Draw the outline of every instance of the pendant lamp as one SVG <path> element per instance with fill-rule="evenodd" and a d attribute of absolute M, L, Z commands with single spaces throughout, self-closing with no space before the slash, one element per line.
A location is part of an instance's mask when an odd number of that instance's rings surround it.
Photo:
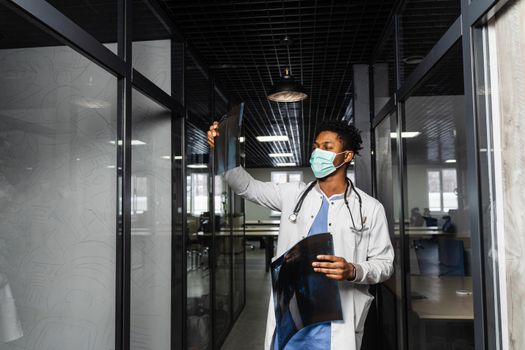
<path fill-rule="evenodd" d="M 290 74 L 289 68 L 285 68 L 284 73 L 279 82 L 272 86 L 267 97 L 268 100 L 276 102 L 283 102 L 287 103 L 294 102 L 298 102 L 303 100 L 307 98 L 308 96 L 303 86 L 293 78 Z"/>

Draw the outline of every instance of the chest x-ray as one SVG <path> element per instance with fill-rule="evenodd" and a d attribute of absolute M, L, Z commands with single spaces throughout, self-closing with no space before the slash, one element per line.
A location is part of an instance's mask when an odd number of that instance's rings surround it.
<path fill-rule="evenodd" d="M 272 283 L 276 323 L 278 350 L 283 349 L 294 334 L 303 328 L 318 323 L 339 320 L 343 320 L 339 291 L 337 281 L 330 279 L 321 273 L 314 272 L 312 262 L 316 260 L 317 255 L 334 255 L 333 239 L 331 233 L 325 233 L 307 237 L 298 243 L 272 263 Z"/>

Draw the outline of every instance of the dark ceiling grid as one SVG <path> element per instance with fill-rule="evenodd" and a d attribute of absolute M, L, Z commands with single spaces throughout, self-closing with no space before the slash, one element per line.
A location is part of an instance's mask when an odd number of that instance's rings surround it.
<path fill-rule="evenodd" d="M 267 118 L 272 131 L 270 133 L 266 127 L 267 132 L 264 135 L 286 135 L 290 137 L 290 133 L 286 126 L 285 119 L 282 112 L 280 104 L 271 102 L 266 99 L 267 91 L 267 87 L 261 76 L 260 71 L 257 69 L 257 76 L 262 87 L 263 94 L 257 94 L 257 99 L 261 105 L 262 111 L 269 110 L 274 121 L 277 121 L 277 128 L 272 124 L 272 119 L 268 113 L 261 114 Z M 265 154 L 260 152 L 257 148 L 252 149 L 248 148 L 251 152 L 258 152 L 262 160 L 268 157 L 268 153 L 283 153 L 291 151 L 291 143 L 277 142 L 266 144 L 266 148 L 271 150 Z M 270 68 L 267 63 L 266 53 L 262 52 L 267 72 L 270 79 L 270 83 L 273 84 L 274 82 Z M 274 51 L 277 62 L 277 68 L 280 72 L 281 68 L 276 46 L 273 51 Z M 250 50 L 250 59 L 256 64 L 255 56 L 252 50 Z M 289 159 L 278 158 L 278 163 L 289 162 Z M 278 39 L 274 37 L 272 28 L 272 42 L 278 41 Z M 269 15 L 268 17 L 270 29 L 272 27 Z M 240 26 L 244 29 L 246 26 L 240 23 Z M 297 158 L 298 153 L 297 148 L 295 153 Z M 250 140 L 255 140 L 255 137 L 247 139 Z M 253 90 L 246 90 L 249 91 L 256 91 L 255 86 Z M 247 69 L 246 70 L 246 74 L 250 74 Z M 245 35 L 244 40 L 248 41 Z M 282 146 L 287 143 L 286 147 Z M 292 137 L 292 145 L 294 141 Z M 262 44 L 259 37 L 260 44 Z M 278 119 L 275 117 L 279 115 Z M 253 119 L 257 122 L 259 120 Z M 260 112 L 257 113 L 261 116 Z"/>
<path fill-rule="evenodd" d="M 230 59 L 229 54 L 225 47 L 220 47 L 225 53 L 227 56 L 229 61 L 231 61 L 231 57 Z M 240 81 L 241 85 L 242 83 L 242 88 L 247 91 L 244 81 Z M 227 31 L 231 41 L 231 39 L 230 30 Z M 232 40 L 232 41 L 236 46 L 236 41 Z M 201 36 L 204 35 L 202 32 L 200 34 Z M 206 41 L 206 38 L 203 38 L 204 41 Z M 212 25 L 213 27 L 213 23 L 209 25 Z M 209 41 L 209 38 L 208 39 Z"/>
<path fill-rule="evenodd" d="M 275 135 L 283 135 L 283 131 L 280 125 L 277 133 L 270 117 L 267 113 L 260 113 L 268 109 L 269 109 L 274 120 L 276 120 L 276 114 L 272 107 L 271 102 L 265 99 L 267 92 L 266 88 L 260 74 L 259 70 L 257 70 L 257 76 L 261 84 L 264 94 L 257 94 L 257 103 L 262 108 L 255 113 L 261 118 L 255 118 L 251 121 L 256 123 L 260 130 L 264 130 L 267 132 L 261 133 L 262 136 Z M 275 142 L 277 143 L 266 144 L 266 148 L 270 148 L 271 152 L 269 153 L 282 153 L 286 151 L 283 146 L 283 142 Z M 268 155 L 263 153 L 262 149 L 248 149 L 249 160 L 253 156 L 249 153 L 258 153 L 259 158 L 264 159 Z M 249 41 L 245 34 L 244 26 L 237 17 L 237 21 L 242 30 L 245 41 Z M 251 89 L 244 88 L 245 91 L 253 91 L 257 90 L 255 84 L 251 78 L 250 81 L 252 85 Z M 255 57 L 250 49 L 250 59 L 256 64 Z M 250 73 L 247 67 L 244 67 L 245 73 L 248 77 Z M 255 137 L 260 135 L 253 135 L 247 139 L 250 140 L 255 140 Z M 263 119 L 268 119 L 268 125 L 265 125 Z M 282 115 L 279 110 L 279 116 L 281 121 L 283 121 Z M 265 54 L 266 53 L 262 52 L 265 62 L 267 62 Z M 232 39 L 236 46 L 238 48 L 237 41 Z M 264 126 L 263 128 L 260 127 L 261 121 Z M 271 75 L 267 67 L 270 78 L 271 80 Z M 244 82 L 242 79 L 241 81 L 244 87 Z M 229 32 L 230 38 L 231 36 L 231 32 Z M 228 57 L 231 57 L 228 52 Z"/>
<path fill-rule="evenodd" d="M 274 118 L 274 120 L 276 115 L 275 108 L 279 116 L 279 134 L 282 134 L 284 127 L 284 135 L 288 136 L 289 140 L 288 143 L 288 147 L 291 152 L 294 147 L 296 152 L 293 152 L 297 163 L 301 164 L 301 155 L 298 151 L 299 146 L 294 137 L 293 128 L 286 128 L 291 124 L 285 122 L 281 107 L 282 103 L 273 103 L 267 100 L 268 105 Z M 288 35 L 287 24 L 284 15 L 285 9 L 283 0 L 282 5 L 282 13 L 284 28 L 280 33 L 280 38 L 277 38 L 272 24 L 272 18 L 269 13 L 268 3 L 265 3 L 265 9 L 267 14 L 266 18 L 270 27 L 271 39 L 272 42 L 276 43 L 278 42 Z M 277 80 L 278 80 L 283 69 L 279 59 L 278 46 L 274 44 L 273 49 L 277 64 L 277 69 L 278 73 Z M 293 67 L 291 67 L 291 60 L 289 48 L 287 46 L 287 65 L 290 69 L 293 75 Z M 271 85 L 275 83 L 272 77 L 272 73 L 269 66 L 267 69 Z M 264 94 L 263 99 L 267 94 L 267 88 L 262 80 L 261 82 L 263 87 Z M 273 134 L 276 135 L 275 130 L 273 130 Z M 281 142 L 275 144 L 283 145 Z M 279 163 L 283 162 L 281 157 Z M 288 120 L 291 120 L 287 113 Z M 288 162 L 285 158 L 284 162 Z M 252 56 L 253 58 L 253 52 L 251 52 Z M 265 56 L 265 62 L 267 61 Z M 260 94 L 258 97 L 261 98 Z"/>
<path fill-rule="evenodd" d="M 344 1 L 340 0 L 323 1 L 313 0 L 294 1 L 288 0 L 256 0 L 220 1 L 158 0 L 165 4 L 185 37 L 200 53 L 207 65 L 212 69 L 215 79 L 223 84 L 225 90 L 238 100 L 246 102 L 246 150 L 248 166 L 271 166 L 279 162 L 290 162 L 291 158 L 270 158 L 267 153 L 294 152 L 294 160 L 300 165 L 307 165 L 312 139 L 316 128 L 322 120 L 340 119 L 345 115 L 351 96 L 347 94 L 352 78 L 351 65 L 355 63 L 366 63 L 383 29 L 391 10 L 393 1 L 365 0 Z M 304 102 L 285 105 L 266 101 L 266 91 L 280 76 L 284 67 L 290 65 L 294 77 L 303 83 L 310 95 Z M 290 138 L 288 143 L 259 143 L 254 136 L 269 135 L 271 130 L 273 134 L 285 134 Z M 294 43 L 288 50 L 279 43 L 287 33 Z"/>
<path fill-rule="evenodd" d="M 331 7 L 329 17 L 330 19 L 328 23 L 328 29 L 326 33 L 326 38 L 324 42 L 325 44 L 323 52 L 324 53 L 323 58 L 321 78 L 321 86 L 325 86 L 325 78 L 327 75 L 326 73 L 325 75 L 328 50 L 328 44 L 331 33 L 330 28 L 331 30 L 333 15 L 333 7 Z M 314 127 L 317 127 L 318 123 L 320 103 L 317 103 L 316 106 L 315 118 L 315 122 Z M 314 134 L 309 135 L 309 140 L 313 140 Z M 314 89 L 310 93 L 313 98 L 315 89 Z M 334 81 L 331 78 L 330 81 Z M 315 135 L 315 128 L 314 133 Z M 324 114 L 323 117 L 324 120 Z M 311 119 L 311 114 L 310 117 Z"/>
<path fill-rule="evenodd" d="M 337 82 L 339 86 L 336 90 L 335 96 L 340 96 L 346 97 L 344 94 L 340 95 L 341 87 L 345 84 L 349 85 L 351 82 L 351 80 L 347 81 L 341 79 Z M 340 34 L 339 44 L 337 49 L 337 53 L 336 57 L 338 62 L 341 52 L 341 48 L 343 44 L 343 40 L 344 38 L 342 30 Z M 349 61 L 347 58 L 344 69 L 342 76 L 347 76 L 349 63 Z M 329 119 L 333 119 L 333 114 L 336 110 L 336 105 L 335 102 L 332 106 Z M 344 19 L 343 26 L 346 26 L 347 21 L 349 12 L 347 7 Z M 355 41 L 355 36 L 358 30 L 356 29 L 352 38 L 352 44 L 351 49 Z M 331 79 L 329 89 L 327 90 L 332 91 L 332 83 L 337 80 Z M 322 115 L 326 115 L 328 104 L 325 104 L 325 108 Z M 365 8 L 363 4 L 361 14 L 361 16 Z M 360 26 L 362 22 L 359 22 L 358 29 Z M 334 70 L 337 67 L 333 67 Z M 352 52 L 352 49 L 349 50 Z"/>
<path fill-rule="evenodd" d="M 314 91 L 313 87 L 314 82 L 313 75 L 313 69 L 312 71 L 310 81 L 311 82 L 310 87 L 310 99 L 307 103 L 309 109 L 307 118 L 308 120 L 308 127 L 307 138 L 304 142 L 306 143 L 312 140 L 312 122 L 311 124 L 312 108 L 311 95 L 312 91 Z M 314 8 L 314 28 L 313 41 L 315 42 L 316 33 L 317 25 L 317 11 L 318 7 L 316 6 Z M 314 66 L 315 58 L 315 44 L 312 49 L 312 53 L 311 58 L 312 66 Z M 305 148 L 304 153 L 306 157 L 307 151 Z M 306 121 L 306 118 L 302 119 Z M 315 4 L 317 5 L 317 0 Z M 302 23 L 302 16 L 301 21 Z M 302 41 L 302 35 L 301 38 Z"/>

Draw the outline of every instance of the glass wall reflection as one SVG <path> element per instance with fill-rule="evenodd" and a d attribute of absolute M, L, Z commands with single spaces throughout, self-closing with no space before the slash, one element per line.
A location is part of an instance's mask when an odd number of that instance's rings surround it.
<path fill-rule="evenodd" d="M 471 253 L 470 238 L 471 234 L 468 217 L 465 123 L 465 103 L 463 93 L 461 42 L 458 42 L 433 69 L 428 76 L 406 101 L 402 138 L 406 156 L 405 171 L 406 190 L 404 211 L 409 265 L 408 286 L 407 296 L 410 300 L 409 325 L 409 349 L 435 348 L 474 349 L 472 287 L 470 259 Z"/>
<path fill-rule="evenodd" d="M 0 241 L 0 349 L 54 349 L 58 350 L 81 349 L 115 349 L 115 298 L 117 171 L 117 79 L 74 50 L 65 46 L 0 4 L 0 63 Z"/>
<path fill-rule="evenodd" d="M 131 349 L 166 349 L 170 348 L 171 302 L 171 172 L 171 112 L 135 90 L 132 92 L 132 143 L 131 250 Z"/>
<path fill-rule="evenodd" d="M 442 0 L 438 1 L 428 0 L 408 0 L 405 3 L 400 16 L 400 41 L 399 45 L 400 53 L 399 61 L 400 81 L 402 84 L 416 67 L 459 16 L 461 11 L 461 4 L 460 0 Z"/>
<path fill-rule="evenodd" d="M 216 334 L 215 341 L 217 347 L 223 342 L 229 331 L 232 319 L 231 310 L 231 262 L 232 264 L 231 247 L 232 242 L 231 233 L 231 224 L 230 193 L 229 188 L 224 179 L 224 175 L 214 176 L 214 206 L 217 231 L 215 233 L 214 243 L 215 251 L 214 273 L 215 281 L 214 301 L 215 305 L 215 326 Z"/>
<path fill-rule="evenodd" d="M 171 95 L 171 63 L 172 49 L 171 36 L 167 29 L 150 7 L 145 0 L 133 0 L 133 18 L 132 59 L 133 68 L 142 74 L 158 86 L 167 93 Z M 173 48 L 175 56 L 179 55 L 180 45 L 175 44 Z M 175 61 L 179 58 L 174 57 Z"/>
<path fill-rule="evenodd" d="M 377 115 L 394 94 L 396 87 L 396 81 L 395 76 L 396 72 L 395 65 L 395 45 L 394 26 L 392 25 L 388 30 L 388 37 L 383 44 L 374 64 L 373 65 L 373 76 L 374 106 L 373 106 L 375 115 Z"/>
<path fill-rule="evenodd" d="M 383 342 L 388 349 L 402 348 L 402 342 L 403 334 L 401 333 L 403 321 L 401 317 L 403 310 L 402 282 L 403 276 L 401 263 L 402 259 L 401 240 L 399 228 L 399 223 L 401 204 L 399 175 L 397 137 L 397 115 L 395 111 L 385 117 L 375 129 L 376 155 L 376 192 L 377 198 L 384 207 L 388 222 L 391 241 L 395 251 L 394 272 L 393 276 L 383 284 L 386 288 L 381 288 L 382 296 L 381 300 L 383 313 L 382 326 L 384 337 Z"/>
<path fill-rule="evenodd" d="M 213 198 L 212 193 L 213 180 L 210 176 L 209 161 L 210 149 L 207 143 L 206 131 L 211 123 L 211 94 L 212 90 L 210 82 L 194 61 L 191 55 L 186 54 L 185 76 L 186 84 L 185 89 L 188 121 L 186 129 L 187 223 L 187 340 L 188 349 L 196 349 L 203 350 L 212 348 L 212 292 L 211 281 L 213 234 L 220 222 L 211 211 Z"/>
<path fill-rule="evenodd" d="M 232 234 L 233 274 L 232 292 L 233 296 L 233 316 L 234 318 L 239 315 L 245 304 L 245 247 L 244 224 L 245 219 L 244 210 L 244 200 L 239 196 L 232 193 Z"/>

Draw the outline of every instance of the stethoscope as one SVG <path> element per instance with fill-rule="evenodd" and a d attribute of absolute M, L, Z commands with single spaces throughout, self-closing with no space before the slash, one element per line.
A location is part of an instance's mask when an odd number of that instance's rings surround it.
<path fill-rule="evenodd" d="M 350 214 L 351 219 L 353 227 L 351 228 L 354 233 L 361 233 L 367 229 L 364 225 L 366 221 L 366 217 L 363 221 L 362 210 L 362 199 L 358 192 L 355 189 L 353 182 L 348 178 L 346 178 L 347 184 L 344 194 L 344 202 Z M 359 208 L 361 224 L 361 228 L 357 229 L 353 216 L 352 212 L 350 209 L 347 197 L 349 188 L 357 195 L 359 204 Z M 309 184 L 305 191 L 301 195 L 292 213 L 289 217 L 290 222 L 295 223 L 297 220 L 298 214 L 302 207 L 303 203 L 306 198 L 308 194 L 314 187 L 317 183 L 317 181 L 313 181 L 313 182 Z"/>

